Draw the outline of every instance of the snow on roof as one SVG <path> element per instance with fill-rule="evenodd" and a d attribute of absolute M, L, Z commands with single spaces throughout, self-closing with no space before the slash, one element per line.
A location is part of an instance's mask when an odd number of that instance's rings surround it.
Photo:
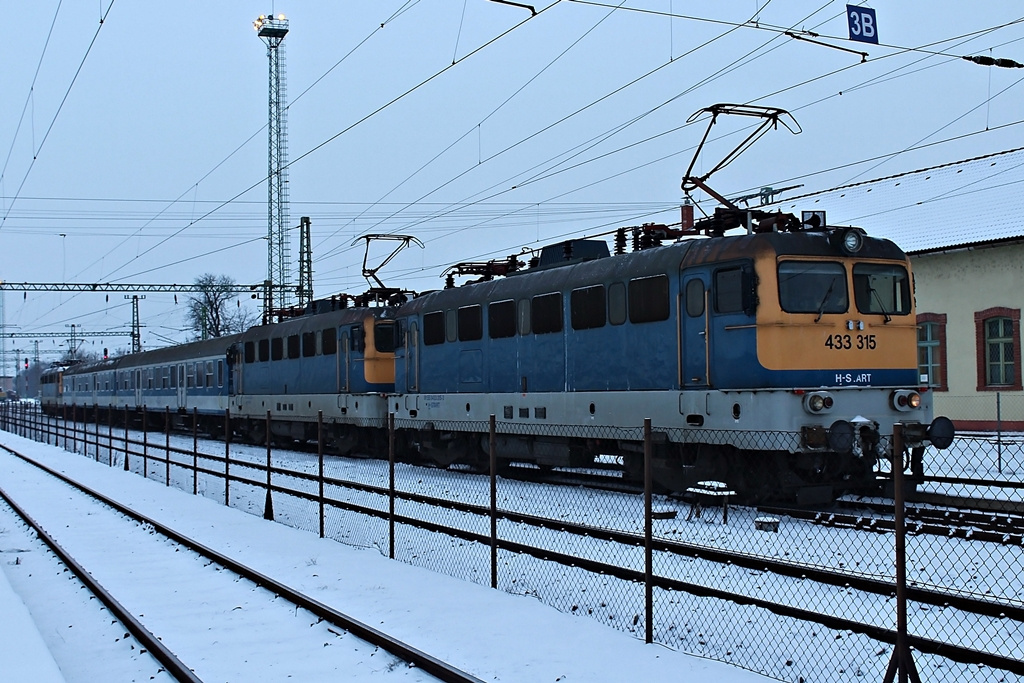
<path fill-rule="evenodd" d="M 865 229 L 869 235 L 890 239 L 910 254 L 1024 237 L 1024 194 L 1019 186 L 1024 179 L 1024 147 L 998 153 L 788 198 L 765 207 L 793 213 L 799 216 L 801 211 L 826 210 L 828 225 L 854 225 Z"/>

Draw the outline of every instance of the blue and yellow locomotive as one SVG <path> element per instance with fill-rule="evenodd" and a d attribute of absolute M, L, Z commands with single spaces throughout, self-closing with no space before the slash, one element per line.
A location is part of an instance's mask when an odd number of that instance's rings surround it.
<path fill-rule="evenodd" d="M 933 421 L 928 391 L 918 386 L 913 281 L 908 256 L 890 241 L 869 237 L 858 229 L 803 226 L 789 215 L 761 214 L 745 218 L 746 234 L 726 237 L 713 223 L 707 237 L 682 240 L 612 255 L 603 240 L 575 240 L 545 248 L 530 269 L 506 268 L 508 276 L 422 294 L 400 305 L 329 310 L 323 301 L 298 318 L 253 328 L 242 334 L 63 369 L 59 381 L 44 380 L 44 408 L 50 412 L 72 403 L 154 416 L 169 414 L 183 422 L 195 408 L 209 433 L 222 436 L 227 409 L 233 435 L 252 442 L 265 440 L 268 412 L 272 439 L 282 443 L 315 439 L 317 415 L 323 413 L 328 446 L 334 453 L 368 453 L 382 445 L 389 412 L 398 421 L 397 445 L 405 458 L 440 465 L 484 466 L 488 459 L 487 419 L 496 415 L 498 459 L 547 467 L 584 467 L 600 456 L 620 456 L 627 477 L 642 472 L 641 424 L 649 417 L 655 429 L 654 475 L 663 488 L 680 491 L 700 480 L 721 480 L 748 499 L 812 502 L 875 486 L 879 460 L 890 459 L 893 423 L 904 422 L 915 449 L 914 473 L 920 474 L 920 446 L 930 438 L 941 447 L 953 437 L 946 418 Z M 643 226 L 643 231 L 664 235 L 664 226 Z"/>

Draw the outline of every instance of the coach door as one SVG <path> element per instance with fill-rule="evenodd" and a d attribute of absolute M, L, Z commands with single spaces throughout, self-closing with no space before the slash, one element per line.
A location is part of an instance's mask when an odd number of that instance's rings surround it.
<path fill-rule="evenodd" d="M 417 322 L 413 321 L 409 325 L 408 333 L 406 336 L 406 375 L 407 385 L 406 390 L 409 392 L 418 392 L 418 326 Z"/>
<path fill-rule="evenodd" d="M 136 369 L 134 372 L 135 405 L 138 406 L 142 404 L 142 373 L 140 369 Z"/>
<path fill-rule="evenodd" d="M 709 273 L 694 270 L 683 271 L 681 282 L 681 304 L 680 318 L 682 345 L 681 354 L 682 386 L 694 388 L 710 386 L 708 354 L 709 319 L 708 305 Z"/>
<path fill-rule="evenodd" d="M 178 408 L 186 408 L 187 397 L 185 373 L 185 364 L 177 364 L 177 402 Z"/>

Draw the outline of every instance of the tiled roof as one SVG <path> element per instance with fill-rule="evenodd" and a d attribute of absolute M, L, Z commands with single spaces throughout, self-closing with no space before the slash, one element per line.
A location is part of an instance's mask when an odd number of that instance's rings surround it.
<path fill-rule="evenodd" d="M 870 235 L 889 238 L 909 253 L 931 251 L 1015 238 L 1024 238 L 1024 147 L 1000 153 L 788 198 L 765 207 L 794 213 L 799 216 L 801 211 L 825 210 L 829 225 L 854 225 L 864 228 Z"/>

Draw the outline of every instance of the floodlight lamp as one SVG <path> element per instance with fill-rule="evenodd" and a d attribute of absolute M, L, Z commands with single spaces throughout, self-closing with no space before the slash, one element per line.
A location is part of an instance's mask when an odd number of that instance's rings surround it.
<path fill-rule="evenodd" d="M 277 19 L 280 21 L 284 21 L 285 19 L 285 15 L 282 13 L 278 15 Z"/>

